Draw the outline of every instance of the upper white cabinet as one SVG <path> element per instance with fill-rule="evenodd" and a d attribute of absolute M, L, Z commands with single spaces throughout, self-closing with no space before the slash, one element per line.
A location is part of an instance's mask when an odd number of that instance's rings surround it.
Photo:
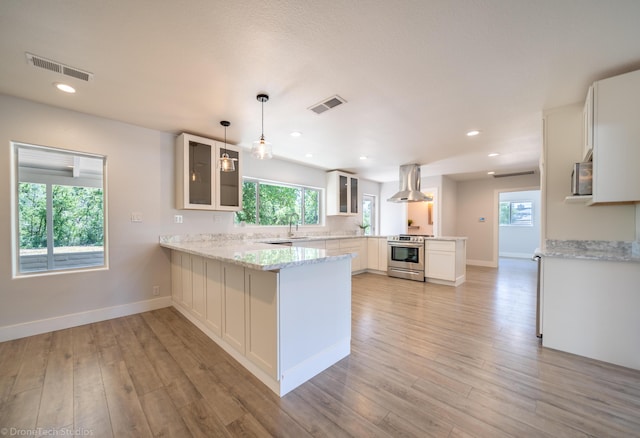
<path fill-rule="evenodd" d="M 343 215 L 348 216 L 358 214 L 359 196 L 358 178 L 354 175 L 339 171 L 331 171 L 327 173 L 327 216 Z"/>
<path fill-rule="evenodd" d="M 241 149 L 236 146 L 217 142 L 211 139 L 184 133 L 177 137 L 175 158 L 176 168 L 176 209 L 237 211 L 242 208 Z M 221 172 L 218 159 L 226 152 L 232 158 L 236 158 L 235 166 L 236 170 L 232 172 Z"/>
<path fill-rule="evenodd" d="M 637 168 L 640 161 L 640 70 L 595 82 L 593 86 L 593 203 L 622 202 L 640 202 L 640 173 Z"/>

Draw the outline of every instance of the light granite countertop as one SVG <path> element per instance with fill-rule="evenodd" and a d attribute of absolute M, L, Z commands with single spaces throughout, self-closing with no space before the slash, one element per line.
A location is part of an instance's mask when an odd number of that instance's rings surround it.
<path fill-rule="evenodd" d="M 537 249 L 535 255 L 547 257 L 610 261 L 627 262 L 640 263 L 640 242 L 606 241 L 580 240 L 547 240 L 545 250 Z"/>
<path fill-rule="evenodd" d="M 373 237 L 378 238 L 387 238 L 387 236 L 365 236 L 354 234 L 319 234 L 286 236 L 252 233 L 254 234 L 211 234 L 177 235 L 160 236 L 160 246 L 167 248 L 239 265 L 256 270 L 277 270 L 312 263 L 319 263 L 357 257 L 356 253 L 335 249 L 324 249 L 277 245 L 271 243 L 280 243 Z M 427 240 L 463 240 L 467 237 L 458 237 L 445 236 L 441 237 L 427 238 Z"/>
<path fill-rule="evenodd" d="M 350 252 L 312 248 L 274 245 L 266 243 L 249 242 L 240 240 L 216 241 L 208 241 L 166 242 L 160 242 L 161 246 L 167 248 L 229 263 L 240 265 L 247 268 L 259 270 L 278 270 L 307 264 L 328 262 L 337 260 L 354 258 L 356 254 Z"/>

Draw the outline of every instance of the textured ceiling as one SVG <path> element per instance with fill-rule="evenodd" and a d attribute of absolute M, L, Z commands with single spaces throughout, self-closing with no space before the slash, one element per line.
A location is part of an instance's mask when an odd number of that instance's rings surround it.
<path fill-rule="evenodd" d="M 260 105 L 255 96 L 262 91 L 271 96 L 264 106 L 264 133 L 278 157 L 326 168 L 351 170 L 370 180 L 397 181 L 399 164 L 422 163 L 422 175 L 451 174 L 458 178 L 484 175 L 489 170 L 503 172 L 537 168 L 542 143 L 541 110 L 583 101 L 588 85 L 595 80 L 640 68 L 640 1 L 564 0 L 515 1 L 511 0 L 417 0 L 321 1 L 291 0 L 232 1 L 194 0 L 175 1 L 165 0 L 1 0 L 0 6 L 0 92 L 175 134 L 184 131 L 220 139 L 224 136 L 219 120 L 232 121 L 227 133 L 229 142 L 248 147 L 260 136 Z M 25 51 L 94 73 L 94 81 L 66 80 L 79 90 L 75 95 L 64 95 L 51 86 L 65 77 L 27 65 Z M 337 94 L 348 102 L 318 116 L 307 108 Z M 472 128 L 483 132 L 474 138 L 464 136 Z M 304 134 L 296 139 L 289 135 L 293 130 Z M 494 159 L 486 157 L 491 151 L 502 154 Z"/>

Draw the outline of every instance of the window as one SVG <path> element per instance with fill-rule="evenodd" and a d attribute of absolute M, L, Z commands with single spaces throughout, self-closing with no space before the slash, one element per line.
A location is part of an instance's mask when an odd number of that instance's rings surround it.
<path fill-rule="evenodd" d="M 502 226 L 533 226 L 532 215 L 532 211 L 533 201 L 504 201 L 500 203 L 500 220 L 499 224 Z"/>
<path fill-rule="evenodd" d="M 366 235 L 375 235 L 375 196 L 371 195 L 363 194 L 363 206 L 362 210 L 363 214 L 363 220 L 362 224 L 366 226 L 364 233 Z"/>
<path fill-rule="evenodd" d="M 50 148 L 20 144 L 13 144 L 16 167 L 14 231 L 17 250 L 13 273 L 18 275 L 92 267 L 102 267 L 106 265 L 105 250 L 105 236 L 104 157 Z"/>
<path fill-rule="evenodd" d="M 243 182 L 243 209 L 235 214 L 235 222 L 256 225 L 289 225 L 289 223 L 307 225 L 321 225 L 321 189 L 264 181 L 255 179 L 245 178 Z"/>

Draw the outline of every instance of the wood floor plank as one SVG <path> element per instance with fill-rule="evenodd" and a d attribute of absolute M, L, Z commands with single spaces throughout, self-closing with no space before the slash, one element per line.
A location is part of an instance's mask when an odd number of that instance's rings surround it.
<path fill-rule="evenodd" d="M 141 406 L 139 396 L 135 389 L 126 365 L 123 361 L 118 362 L 101 367 L 105 393 L 110 416 L 113 435 L 117 437 L 149 437 L 153 436 L 145 415 Z"/>
<path fill-rule="evenodd" d="M 220 437 L 225 438 L 233 436 L 215 413 L 214 409 L 203 399 L 199 399 L 184 407 L 180 408 L 179 412 L 183 421 L 189 429 L 192 436 L 198 438 L 205 438 Z"/>
<path fill-rule="evenodd" d="M 15 380 L 12 390 L 13 395 L 26 390 L 37 388 L 41 388 L 43 384 L 52 337 L 52 333 L 46 333 L 28 338 L 28 342 L 20 364 L 20 368 Z"/>
<path fill-rule="evenodd" d="M 73 385 L 74 407 L 74 430 L 85 431 L 90 431 L 90 436 L 109 437 L 113 435 L 103 382 L 99 359 L 97 353 L 81 355 L 74 360 L 74 374 Z"/>
<path fill-rule="evenodd" d="M 74 371 L 73 354 L 73 339 L 71 330 L 61 330 L 53 333 L 51 347 L 48 360 L 38 416 L 37 426 L 44 429 L 51 429 L 60 430 L 73 425 L 73 408 L 74 404 L 73 389 L 73 375 Z"/>
<path fill-rule="evenodd" d="M 145 394 L 140 397 L 140 401 L 147 420 L 154 436 L 171 437 L 181 438 L 188 437 L 190 433 L 182 418 L 171 401 L 171 399 L 165 390 L 162 388 Z"/>
<path fill-rule="evenodd" d="M 130 373 L 130 377 L 135 387 L 137 393 L 141 395 L 163 387 L 163 383 L 146 354 L 143 347 L 129 327 L 124 317 L 119 319 L 111 320 L 111 325 L 120 349 L 122 359 L 126 365 Z"/>
<path fill-rule="evenodd" d="M 35 388 L 23 391 L 10 395 L 5 402 L 0 413 L 0 428 L 3 428 L 28 431 L 33 431 L 36 426 L 37 417 L 41 393 L 41 388 Z"/>
<path fill-rule="evenodd" d="M 24 353 L 28 342 L 28 338 L 18 339 L 0 343 L 0 409 L 11 392 L 18 374 Z"/>

